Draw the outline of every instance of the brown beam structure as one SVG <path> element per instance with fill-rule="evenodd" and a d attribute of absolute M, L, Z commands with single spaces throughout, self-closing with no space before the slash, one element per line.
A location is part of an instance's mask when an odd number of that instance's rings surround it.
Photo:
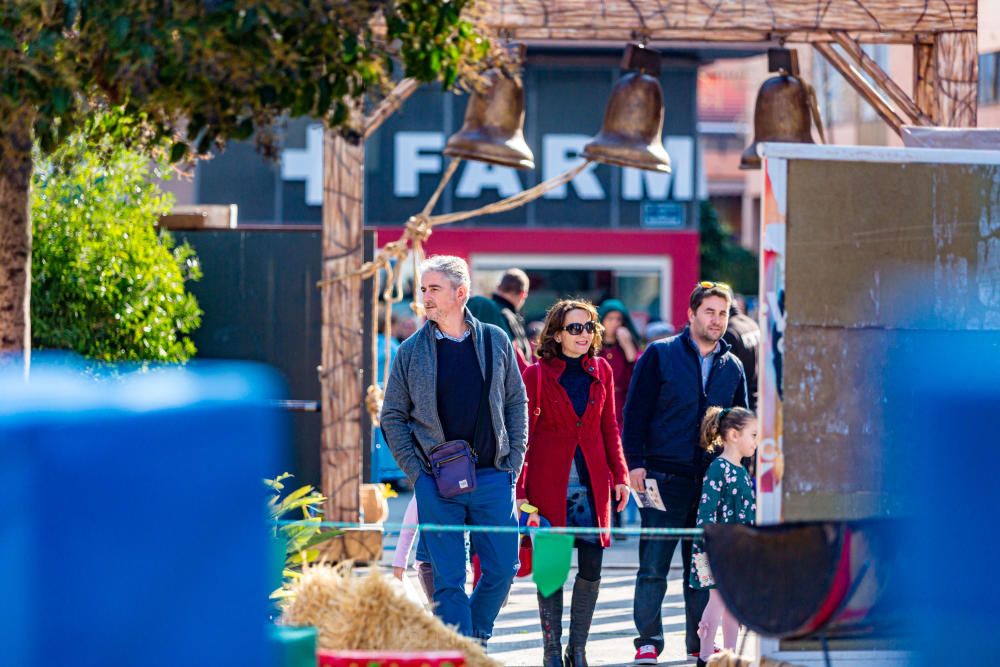
<path fill-rule="evenodd" d="M 927 41 L 921 40 L 914 44 L 913 72 L 914 76 L 913 85 L 913 93 L 914 101 L 924 114 L 932 120 L 932 124 L 938 124 L 939 113 L 937 99 L 935 48 L 933 35 Z"/>
<path fill-rule="evenodd" d="M 487 24 L 519 41 L 599 41 L 621 43 L 639 35 L 651 42 L 681 40 L 708 41 L 768 41 L 778 36 L 793 41 L 832 40 L 829 31 L 847 31 L 866 42 L 879 40 L 912 43 L 914 33 L 963 32 L 977 30 L 977 0 L 660 0 L 493 0 L 486 7 Z"/>
<path fill-rule="evenodd" d="M 900 136 L 904 120 L 881 96 L 879 91 L 861 75 L 859 71 L 830 43 L 815 43 L 813 45 L 859 94 L 864 100 L 868 102 L 883 120 Z"/>
<path fill-rule="evenodd" d="M 381 125 L 389 117 L 419 88 L 419 84 L 416 80 L 408 78 L 400 81 L 386 98 L 385 98 L 365 117 L 362 135 L 362 140 L 367 140 Z"/>
<path fill-rule="evenodd" d="M 906 92 L 879 66 L 877 62 L 864 52 L 860 44 L 842 31 L 833 31 L 832 35 L 837 44 L 841 47 L 846 55 L 882 89 L 897 107 L 909 117 L 910 121 L 918 125 L 933 125 L 931 119 L 923 113 Z"/>

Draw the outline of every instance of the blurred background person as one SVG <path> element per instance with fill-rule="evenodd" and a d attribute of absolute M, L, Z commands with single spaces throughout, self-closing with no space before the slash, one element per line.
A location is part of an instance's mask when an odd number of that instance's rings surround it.
<path fill-rule="evenodd" d="M 625 403 L 635 364 L 640 352 L 638 331 L 630 314 L 624 303 L 617 299 L 606 299 L 599 308 L 599 317 L 604 329 L 602 346 L 598 355 L 607 360 L 611 367 L 613 374 L 615 398 L 615 411 L 619 432 L 623 429 Z M 622 527 L 621 511 L 616 509 L 614 513 L 613 522 L 614 527 Z M 625 535 L 616 535 L 616 539 L 625 540 Z"/>
<path fill-rule="evenodd" d="M 410 315 L 400 316 L 394 312 L 392 319 L 392 327 L 391 334 L 397 343 L 401 343 L 408 338 L 417 330 L 418 326 L 416 318 Z"/>
<path fill-rule="evenodd" d="M 731 351 L 743 364 L 746 377 L 749 407 L 750 411 L 756 411 L 758 350 L 760 337 L 760 330 L 757 322 L 747 315 L 740 304 L 740 300 L 734 299 L 730 312 L 728 327 L 722 339 L 731 344 Z"/>
<path fill-rule="evenodd" d="M 623 423 L 623 412 L 625 400 L 633 369 L 640 352 L 638 331 L 624 303 L 616 298 L 603 301 L 599 309 L 599 317 L 604 329 L 604 339 L 599 355 L 608 361 L 614 374 L 616 416 L 620 430 Z"/>
<path fill-rule="evenodd" d="M 536 358 L 537 358 L 537 349 L 540 335 L 544 326 L 544 322 L 540 320 L 534 320 L 526 324 L 526 331 L 529 343 Z"/>
<path fill-rule="evenodd" d="M 372 428 L 372 480 L 378 482 L 403 482 L 403 486 L 408 486 L 404 474 L 397 464 L 390 451 L 381 428 Z M 386 369 L 390 367 L 395 357 L 399 345 L 394 336 L 390 334 L 388 342 L 388 358 L 386 344 L 386 332 L 384 312 L 385 305 L 379 308 L 377 319 L 377 336 L 376 347 L 377 365 L 375 382 L 384 389 L 382 382 Z M 390 331 L 396 327 L 400 319 L 392 312 L 390 324 Z"/>
<path fill-rule="evenodd" d="M 668 322 L 658 320 L 648 323 L 645 330 L 645 339 L 647 344 L 673 336 L 676 332 L 674 326 Z"/>
<path fill-rule="evenodd" d="M 520 312 L 528 296 L 530 285 L 528 277 L 521 269 L 511 268 L 504 272 L 491 298 L 477 296 L 471 297 L 467 305 L 472 315 L 482 322 L 496 325 L 504 331 L 513 344 L 518 360 L 519 369 L 523 371 L 533 360 L 533 352 L 525 328 L 525 322 Z"/>

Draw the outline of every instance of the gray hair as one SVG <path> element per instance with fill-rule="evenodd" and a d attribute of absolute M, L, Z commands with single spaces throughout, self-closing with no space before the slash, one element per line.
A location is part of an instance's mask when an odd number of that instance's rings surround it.
<path fill-rule="evenodd" d="M 467 292 L 467 299 L 471 288 L 471 281 L 469 268 L 465 260 L 459 257 L 444 255 L 435 255 L 424 260 L 419 267 L 419 273 L 422 277 L 426 273 L 431 271 L 440 273 L 445 276 L 455 289 L 465 285 Z"/>

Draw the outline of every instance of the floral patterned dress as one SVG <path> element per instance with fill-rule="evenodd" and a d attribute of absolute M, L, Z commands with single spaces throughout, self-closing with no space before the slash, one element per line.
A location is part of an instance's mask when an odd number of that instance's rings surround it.
<path fill-rule="evenodd" d="M 749 525 L 755 522 L 756 507 L 753 486 L 748 472 L 743 466 L 734 464 L 720 456 L 710 464 L 704 479 L 696 526 L 701 527 L 708 523 L 727 524 L 742 524 Z M 693 545 L 690 586 L 695 589 L 710 589 L 715 587 L 708 565 L 707 559 L 702 540 L 696 540 Z"/>

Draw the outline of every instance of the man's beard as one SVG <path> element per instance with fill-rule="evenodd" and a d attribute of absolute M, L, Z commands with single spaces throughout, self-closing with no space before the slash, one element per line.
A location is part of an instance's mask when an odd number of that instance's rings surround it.
<path fill-rule="evenodd" d="M 724 336 L 724 330 L 720 330 L 718 336 L 714 336 L 708 328 L 700 329 L 702 328 L 693 328 L 696 335 L 706 341 L 717 343 Z"/>

